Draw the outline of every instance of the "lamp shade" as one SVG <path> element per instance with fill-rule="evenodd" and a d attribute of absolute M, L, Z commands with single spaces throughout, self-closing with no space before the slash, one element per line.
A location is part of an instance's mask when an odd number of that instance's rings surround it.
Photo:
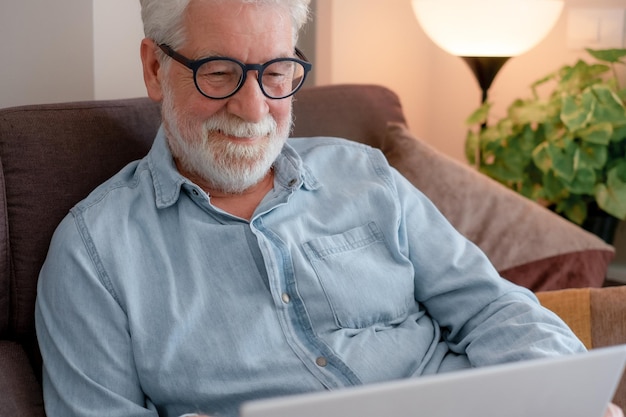
<path fill-rule="evenodd" d="M 561 14 L 564 2 L 560 0 L 412 0 L 413 8 L 418 21 L 425 32 L 439 47 L 454 55 L 472 57 L 487 57 L 491 56 L 510 57 L 519 55 L 529 50 L 539 43 L 551 30 Z"/>

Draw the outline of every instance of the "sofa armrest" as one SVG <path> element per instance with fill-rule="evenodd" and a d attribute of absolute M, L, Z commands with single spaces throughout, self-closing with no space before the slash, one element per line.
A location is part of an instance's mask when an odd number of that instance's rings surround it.
<path fill-rule="evenodd" d="M 566 322 L 589 349 L 622 344 L 626 344 L 626 286 L 617 286 L 613 287 L 569 289 L 543 292 L 538 292 L 537 296 L 543 306 L 553 311 Z M 626 373 L 622 378 L 613 400 L 619 406 L 626 410 Z"/>
<path fill-rule="evenodd" d="M 381 149 L 392 165 L 419 189 L 427 195 L 458 231 L 476 244 L 485 252 L 501 275 L 511 281 L 534 291 L 558 290 L 565 288 L 601 287 L 604 282 L 608 265 L 614 255 L 614 249 L 600 239 L 551 211 L 507 188 L 469 166 L 454 160 L 413 136 L 404 125 L 390 124 Z"/>
<path fill-rule="evenodd" d="M 40 417 L 44 417 L 45 415 L 41 388 L 37 380 L 24 350 L 18 343 L 7 341 L 0 341 L 0 417 L 13 417 L 17 416 Z"/>

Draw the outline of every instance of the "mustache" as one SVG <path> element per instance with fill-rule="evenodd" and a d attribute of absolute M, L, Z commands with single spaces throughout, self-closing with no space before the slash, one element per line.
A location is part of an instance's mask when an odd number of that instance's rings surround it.
<path fill-rule="evenodd" d="M 247 122 L 235 116 L 223 114 L 214 115 L 208 119 L 203 123 L 203 128 L 206 133 L 219 132 L 225 135 L 241 138 L 256 137 L 261 137 L 273 135 L 277 130 L 277 123 L 273 117 L 266 115 L 259 123 Z"/>

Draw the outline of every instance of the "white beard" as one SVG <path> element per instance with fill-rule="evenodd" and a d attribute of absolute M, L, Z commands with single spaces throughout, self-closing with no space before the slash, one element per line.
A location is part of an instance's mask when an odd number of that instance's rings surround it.
<path fill-rule="evenodd" d="M 202 123 L 187 119 L 174 108 L 172 92 L 165 86 L 162 112 L 171 152 L 184 169 L 202 178 L 214 189 L 231 194 L 241 193 L 260 182 L 267 174 L 286 142 L 291 127 L 292 115 L 283 126 L 279 126 L 274 118 L 268 114 L 260 123 L 249 123 L 225 112 L 217 113 Z M 259 138 L 255 144 L 237 143 L 222 138 L 221 134 L 235 137 L 246 138 L 252 137 Z"/>

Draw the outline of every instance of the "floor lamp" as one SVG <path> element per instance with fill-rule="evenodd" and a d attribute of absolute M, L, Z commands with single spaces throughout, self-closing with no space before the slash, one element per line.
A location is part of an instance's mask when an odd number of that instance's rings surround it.
<path fill-rule="evenodd" d="M 489 88 L 501 67 L 512 57 L 519 55 L 533 48 L 550 32 L 562 12 L 564 0 L 412 0 L 413 8 L 418 21 L 429 38 L 440 47 L 451 54 L 461 57 L 469 65 L 477 80 L 482 92 L 482 103 L 487 101 Z"/>
<path fill-rule="evenodd" d="M 489 88 L 500 69 L 510 58 L 521 54 L 533 48 L 550 32 L 561 14 L 564 4 L 562 0 L 412 0 L 412 4 L 417 20 L 429 38 L 442 49 L 463 59 L 470 67 L 482 91 L 482 103 L 487 102 Z M 481 159 L 480 146 L 476 146 L 476 168 L 480 169 Z"/>

